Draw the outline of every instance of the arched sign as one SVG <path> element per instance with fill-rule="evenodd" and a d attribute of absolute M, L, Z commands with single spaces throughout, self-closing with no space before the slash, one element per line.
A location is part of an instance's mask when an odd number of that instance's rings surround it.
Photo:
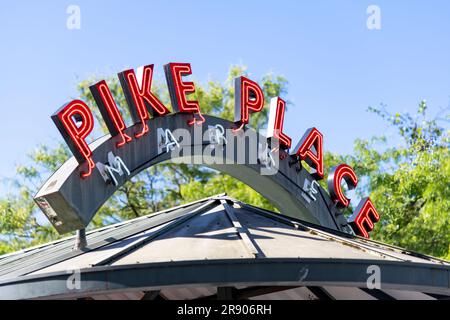
<path fill-rule="evenodd" d="M 364 198 L 348 222 L 341 210 L 349 205 L 349 200 L 343 193 L 341 184 L 344 180 L 350 189 L 355 188 L 358 181 L 353 169 L 344 164 L 332 168 L 328 178 L 329 195 L 316 181 L 324 177 L 323 156 L 323 135 L 315 128 L 308 129 L 295 147 L 291 147 L 292 139 L 283 132 L 285 102 L 279 96 L 271 99 L 267 134 L 264 136 L 247 126 L 251 113 L 260 112 L 264 106 L 264 93 L 257 83 L 244 77 L 235 78 L 235 122 L 202 114 L 198 101 L 188 100 L 188 94 L 196 91 L 193 82 L 184 82 L 182 77 L 191 74 L 191 65 L 186 63 L 170 63 L 164 67 L 174 113 L 170 112 L 151 91 L 153 65 L 119 73 L 119 77 L 134 124 L 127 128 L 105 81 L 101 81 L 90 87 L 110 134 L 88 144 L 85 139 L 92 131 L 94 118 L 89 107 L 82 100 L 74 100 L 59 109 L 52 118 L 74 155 L 55 172 L 41 188 L 35 197 L 36 202 L 60 234 L 85 228 L 99 209 L 114 193 L 117 189 L 132 177 L 153 165 L 169 161 L 204 165 L 228 174 L 244 182 L 270 201 L 284 214 L 329 228 L 368 237 L 368 232 L 373 229 L 373 223 L 379 220 L 379 216 L 369 198 Z M 302 165 L 303 160 L 313 169 L 309 173 Z"/>

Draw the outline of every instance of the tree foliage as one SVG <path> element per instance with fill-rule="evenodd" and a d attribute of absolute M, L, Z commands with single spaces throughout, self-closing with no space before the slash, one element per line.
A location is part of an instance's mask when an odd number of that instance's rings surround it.
<path fill-rule="evenodd" d="M 448 123 L 450 119 L 448 109 L 442 110 L 441 113 L 447 112 L 446 117 L 437 117 L 431 120 L 427 119 L 427 103 L 421 100 L 416 114 L 402 113 L 390 114 L 384 107 L 376 108 L 370 107 L 369 111 L 383 118 L 395 129 L 397 135 L 389 138 L 385 135 L 366 140 L 356 140 L 353 155 L 339 155 L 327 154 L 326 161 L 329 166 L 344 162 L 352 166 L 361 180 L 356 192 L 359 198 L 369 195 L 380 214 L 381 218 L 371 235 L 374 239 L 393 244 L 412 250 L 450 259 L 450 131 L 439 124 Z M 398 136 L 401 140 L 394 146 Z"/>
<path fill-rule="evenodd" d="M 270 209 L 275 209 L 272 205 L 252 189 L 239 181 L 210 169 L 193 165 L 164 163 L 150 168 L 134 177 L 122 186 L 117 191 L 97 213 L 89 227 L 93 228 L 137 217 L 212 195 L 225 192 L 243 201 Z M 37 190 L 50 175 L 71 156 L 67 147 L 61 142 L 54 149 L 42 144 L 29 154 L 29 163 L 18 167 L 14 181 L 15 188 L 0 201 L 0 253 L 14 251 L 20 248 L 45 242 L 59 237 L 39 211 L 32 199 Z M 223 83 L 211 80 L 204 84 L 196 83 L 196 93 L 194 97 L 199 101 L 203 113 L 213 115 L 232 120 L 234 113 L 234 91 L 233 78 L 247 74 L 244 66 L 231 66 L 227 79 Z M 262 86 L 268 103 L 270 97 L 284 95 L 287 89 L 287 81 L 283 77 L 267 74 L 259 82 Z M 116 76 L 105 79 L 128 126 L 132 123 L 120 84 Z M 78 84 L 79 95 L 89 106 L 96 106 L 88 87 L 98 81 L 95 76 Z M 169 109 L 171 108 L 168 92 L 165 84 L 161 81 L 154 81 L 152 90 Z M 92 108 L 96 119 L 95 131 L 92 136 L 98 137 L 108 132 L 97 108 Z M 252 117 L 251 125 L 259 127 L 265 125 L 268 109 L 266 104 L 264 111 Z"/>
<path fill-rule="evenodd" d="M 357 141 L 355 148 L 355 154 L 350 158 L 351 162 L 360 176 L 368 177 L 367 189 L 381 215 L 381 223 L 377 224 L 374 234 L 375 239 L 395 244 L 415 251 L 424 252 L 440 257 L 450 258 L 449 252 L 450 238 L 450 131 L 439 125 L 439 119 L 427 120 L 426 113 L 427 107 L 426 102 L 422 100 L 415 115 L 405 114 L 391 114 L 381 109 L 373 108 L 369 109 L 389 122 L 396 129 L 403 142 L 401 146 L 391 147 L 379 152 L 376 143 L 380 142 L 385 145 L 389 140 L 385 137 L 375 138 L 370 141 Z"/>
<path fill-rule="evenodd" d="M 399 133 L 401 144 L 393 147 L 394 143 L 385 136 L 356 141 L 353 155 L 325 154 L 325 168 L 345 162 L 354 168 L 361 180 L 356 193 L 360 197 L 370 195 L 381 215 L 381 221 L 373 232 L 372 238 L 436 256 L 449 258 L 450 228 L 450 136 L 449 131 L 439 125 L 439 119 L 448 122 L 449 118 L 426 120 L 427 105 L 422 101 L 416 115 L 404 114 L 391 114 L 382 108 L 370 108 L 369 110 L 387 121 Z M 272 204 L 252 189 L 236 179 L 201 166 L 165 163 L 152 167 L 136 176 L 119 188 L 112 198 L 101 208 L 89 227 L 92 228 L 144 215 L 180 204 L 224 192 L 242 201 L 264 208 L 275 210 Z M 71 156 L 67 148 L 62 142 L 53 147 L 42 145 L 32 152 L 27 163 L 18 167 L 11 191 L 0 200 L 0 254 L 55 239 L 59 237 L 34 204 L 32 198 L 46 178 Z M 234 94 L 233 77 L 247 74 L 243 66 L 232 66 L 224 82 L 211 80 L 204 84 L 196 83 L 196 96 L 204 113 L 232 120 L 234 115 Z M 267 103 L 272 96 L 287 96 L 287 82 L 285 78 L 267 73 L 259 82 L 263 88 Z M 117 78 L 110 77 L 107 82 L 127 124 L 131 123 L 124 96 Z M 99 79 L 93 77 L 77 85 L 82 99 L 92 106 L 96 106 L 88 88 Z M 153 90 L 163 103 L 170 107 L 170 101 L 165 84 L 161 81 L 154 81 Z M 262 112 L 251 116 L 251 125 L 258 128 L 266 126 L 268 106 Z M 98 109 L 93 108 L 96 119 L 96 138 L 107 132 Z M 320 182 L 325 186 L 326 179 Z"/>

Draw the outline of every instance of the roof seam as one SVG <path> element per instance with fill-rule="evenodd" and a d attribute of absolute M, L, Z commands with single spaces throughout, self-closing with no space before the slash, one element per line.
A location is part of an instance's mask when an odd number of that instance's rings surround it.
<path fill-rule="evenodd" d="M 163 210 L 151 213 L 147 215 L 117 223 L 106 226 L 96 229 L 87 231 L 86 234 L 87 235 L 100 232 L 120 226 L 131 223 L 161 214 L 169 212 L 202 202 L 208 201 L 208 200 L 216 198 L 225 197 L 227 193 L 222 193 L 194 201 Z M 66 241 L 76 238 L 72 235 L 43 244 L 38 245 L 22 249 L 18 251 L 5 254 L 0 256 L 0 261 L 5 258 L 26 253 L 29 253 L 34 250 L 40 249 Z"/>
<path fill-rule="evenodd" d="M 191 219 L 197 215 L 203 213 L 207 209 L 211 207 L 217 200 L 211 200 L 206 203 L 200 207 L 189 213 L 189 214 L 171 221 L 168 225 L 165 226 L 144 238 L 138 241 L 132 243 L 121 250 L 110 256 L 99 260 L 91 264 L 93 266 L 99 266 L 104 265 L 118 259 L 123 256 L 127 253 L 134 249 L 137 249 L 150 241 L 175 228 L 185 222 Z"/>
<path fill-rule="evenodd" d="M 165 212 L 169 217 L 159 216 L 155 217 L 163 221 L 158 221 L 155 225 L 155 221 L 150 220 L 145 222 L 140 225 L 136 226 L 131 230 L 111 230 L 116 232 L 112 234 L 109 233 L 96 235 L 90 239 L 88 237 L 88 246 L 82 251 L 73 251 L 71 242 L 61 247 L 52 248 L 53 250 L 44 255 L 34 258 L 35 261 L 25 261 L 29 264 L 23 266 L 15 264 L 11 265 L 7 265 L 5 269 L 0 269 L 0 279 L 7 277 L 20 276 L 37 271 L 44 268 L 77 256 L 89 251 L 94 250 L 120 240 L 124 238 L 138 234 L 150 228 L 166 223 L 187 213 L 184 211 L 178 214 L 177 212 L 175 217 L 170 217 L 176 212 Z M 51 254 L 53 256 L 58 254 L 60 252 L 56 258 L 44 260 Z M 115 241 L 111 242 L 106 241 L 111 237 L 115 237 Z M 180 208 L 175 211 L 187 208 Z M 92 242 L 95 238 L 96 242 L 92 243 Z"/>
<path fill-rule="evenodd" d="M 247 250 L 256 257 L 265 257 L 264 253 L 258 249 L 254 241 L 250 238 L 248 229 L 243 226 L 242 225 L 234 213 L 234 209 L 230 206 L 228 204 L 226 200 L 220 200 L 221 203 L 225 210 L 226 214 L 231 221 L 238 234 Z"/>

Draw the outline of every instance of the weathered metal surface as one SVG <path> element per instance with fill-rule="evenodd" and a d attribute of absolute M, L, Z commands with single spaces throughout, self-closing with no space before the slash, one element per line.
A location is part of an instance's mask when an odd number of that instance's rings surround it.
<path fill-rule="evenodd" d="M 219 196 L 206 199 L 174 209 L 96 230 L 87 233 L 87 246 L 84 251 L 72 251 L 73 237 L 25 251 L 0 257 L 0 298 L 15 299 L 54 297 L 64 298 L 96 296 L 111 299 L 126 297 L 126 293 L 134 292 L 130 297 L 142 297 L 136 291 L 149 291 L 172 288 L 179 288 L 174 297 L 191 287 L 219 286 L 223 287 L 270 286 L 306 286 L 312 290 L 289 291 L 284 294 L 309 298 L 308 294 L 315 291 L 320 295 L 328 287 L 340 287 L 332 290 L 337 297 L 350 296 L 363 299 L 382 298 L 390 293 L 373 291 L 365 292 L 355 288 L 365 286 L 368 265 L 378 265 L 382 271 L 382 290 L 398 290 L 450 295 L 450 263 L 414 253 L 409 253 L 400 248 L 384 245 L 337 231 L 305 225 L 302 221 L 246 205 L 224 196 Z M 67 288 L 66 281 L 74 270 L 80 270 L 83 289 L 72 291 Z M 262 254 L 256 255 L 249 253 L 248 240 Z M 186 297 L 199 297 L 205 295 L 185 292 Z M 241 238 L 242 231 L 247 235 L 247 240 Z M 409 296 L 399 293 L 393 298 Z M 225 209 L 224 204 L 231 213 L 232 219 Z M 338 289 L 343 286 L 354 289 Z"/>
<path fill-rule="evenodd" d="M 68 272 L 49 273 L 38 276 L 28 276 L 0 283 L 0 299 L 26 299 L 44 297 L 52 297 L 64 295 L 73 296 L 91 295 L 104 292 L 115 292 L 137 290 L 147 290 L 175 286 L 183 287 L 212 285 L 223 286 L 237 285 L 306 286 L 332 286 L 365 287 L 367 279 L 367 269 L 372 263 L 368 261 L 342 259 L 338 261 L 326 259 L 263 258 L 265 259 L 241 259 L 186 261 L 119 266 L 95 267 L 89 270 L 82 269 L 80 275 L 83 283 L 79 290 L 70 290 L 67 286 Z M 408 263 L 390 262 L 381 261 L 379 265 L 383 274 L 382 287 L 385 291 L 389 289 L 438 293 L 449 295 L 450 291 L 448 285 L 448 270 L 443 266 L 433 266 Z M 310 270 L 307 278 L 299 279 L 299 272 L 306 268 Z"/>
<path fill-rule="evenodd" d="M 207 133 L 208 127 L 219 125 L 226 129 L 232 129 L 234 124 L 227 120 L 205 115 L 206 121 L 202 126 L 187 126 L 188 114 L 174 114 L 155 118 L 148 121 L 150 132 L 141 139 L 135 139 L 121 148 L 116 147 L 117 137 L 104 136 L 91 144 L 94 162 L 106 163 L 110 152 L 121 158 L 130 172 L 130 176 L 117 176 L 118 184 L 106 183 L 99 170 L 95 169 L 92 175 L 84 179 L 79 178 L 84 166 L 79 166 L 75 158 L 71 158 L 54 173 L 35 196 L 36 201 L 60 234 L 86 227 L 99 208 L 104 204 L 123 183 L 146 168 L 159 163 L 190 158 L 194 164 L 202 164 L 226 173 L 242 181 L 257 191 L 274 204 L 283 214 L 333 229 L 352 233 L 345 217 L 336 210 L 326 192 L 319 186 L 315 201 L 304 188 L 306 182 L 311 182 L 315 179 L 288 155 L 279 160 L 279 169 L 275 175 L 260 175 L 265 166 L 260 162 L 252 163 L 256 152 L 239 134 L 225 137 L 236 142 L 228 147 L 232 152 L 224 152 L 228 149 L 219 147 L 212 151 L 210 142 L 202 139 Z M 180 139 L 179 144 L 183 146 L 189 146 L 189 156 L 165 151 L 158 142 L 158 129 L 170 129 L 178 140 L 177 133 L 182 129 L 192 133 L 190 139 Z M 266 138 L 247 127 L 246 133 L 252 133 L 262 145 L 267 143 Z M 243 142 L 245 158 L 241 159 L 236 151 L 240 142 Z M 126 133 L 132 137 L 139 128 L 138 124 L 127 129 Z M 194 136 L 194 130 L 201 133 Z M 237 165 L 239 159 L 245 161 Z"/>
<path fill-rule="evenodd" d="M 87 245 L 84 251 L 73 251 L 74 238 L 70 238 L 54 245 L 45 246 L 43 250 L 38 249 L 28 253 L 23 256 L 19 254 L 12 256 L 12 261 L 0 267 L 0 279 L 7 277 L 16 277 L 42 269 L 81 255 L 85 253 L 111 244 L 139 234 L 147 230 L 160 226 L 173 220 L 188 214 L 204 203 L 198 202 L 186 207 L 181 207 L 155 214 L 150 217 L 145 217 L 136 219 L 100 230 L 96 232 L 87 233 Z"/>

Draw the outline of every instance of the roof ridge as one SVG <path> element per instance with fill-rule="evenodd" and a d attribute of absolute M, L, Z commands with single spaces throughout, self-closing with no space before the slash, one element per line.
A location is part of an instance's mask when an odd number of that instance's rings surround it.
<path fill-rule="evenodd" d="M 90 230 L 86 232 L 86 236 L 96 232 L 102 232 L 102 231 L 118 227 L 119 226 L 145 219 L 149 217 L 169 212 L 202 202 L 210 200 L 218 200 L 222 197 L 227 197 L 227 193 L 221 193 L 208 197 L 200 199 L 186 203 L 173 207 L 155 212 L 145 215 L 131 219 L 112 224 L 98 228 Z M 53 241 L 33 246 L 27 247 L 17 251 L 4 254 L 5 255 L 0 255 L 0 261 L 5 258 L 12 257 L 12 256 L 27 253 L 31 251 L 40 249 L 54 245 L 64 241 L 75 239 L 76 235 L 70 235 Z M 238 200 L 232 199 L 236 202 Z"/>

